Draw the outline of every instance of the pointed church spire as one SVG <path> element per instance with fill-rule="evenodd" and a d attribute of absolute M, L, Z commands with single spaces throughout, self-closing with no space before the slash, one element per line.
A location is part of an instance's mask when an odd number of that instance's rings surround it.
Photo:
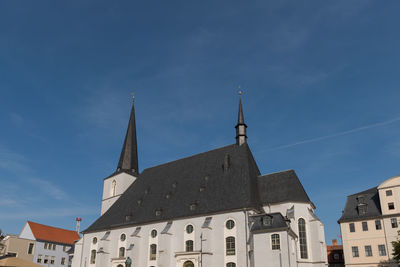
<path fill-rule="evenodd" d="M 246 143 L 247 138 L 246 131 L 247 126 L 244 122 L 244 118 L 242 104 L 241 98 L 242 92 L 240 89 L 238 93 L 239 95 L 239 104 L 238 121 L 236 127 L 235 125 L 236 131 L 236 141 L 237 145 L 241 145 L 245 143 Z"/>
<path fill-rule="evenodd" d="M 124 170 L 128 170 L 134 172 L 135 174 L 139 174 L 138 165 L 137 143 L 136 132 L 135 116 L 134 101 L 134 95 L 133 100 L 131 112 L 127 131 L 120 157 L 117 169 L 117 171 Z"/>

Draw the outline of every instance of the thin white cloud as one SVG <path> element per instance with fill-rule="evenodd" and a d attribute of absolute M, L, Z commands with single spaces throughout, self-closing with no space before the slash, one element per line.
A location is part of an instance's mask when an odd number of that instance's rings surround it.
<path fill-rule="evenodd" d="M 314 138 L 310 139 L 308 139 L 293 143 L 275 147 L 273 148 L 267 149 L 267 151 L 278 150 L 289 148 L 296 146 L 315 142 L 333 138 L 350 134 L 357 132 L 364 131 L 370 129 L 379 127 L 391 124 L 400 121 L 400 117 L 397 117 L 390 120 L 385 121 L 377 123 L 371 124 L 356 128 L 345 131 L 332 134 Z"/>
<path fill-rule="evenodd" d="M 30 178 L 26 180 L 31 183 L 42 191 L 46 193 L 51 197 L 57 200 L 64 200 L 68 199 L 68 195 L 61 189 L 57 186 L 46 180 L 37 178 Z"/>
<path fill-rule="evenodd" d="M 2 214 L 2 219 L 6 220 L 23 219 L 35 219 L 35 220 L 47 218 L 63 217 L 74 216 L 74 217 L 79 216 L 83 216 L 95 215 L 99 213 L 98 207 L 94 208 L 95 207 L 72 207 L 68 208 L 56 208 L 46 209 L 34 210 L 30 209 L 23 212 L 18 212 L 10 213 L 12 212 Z"/>

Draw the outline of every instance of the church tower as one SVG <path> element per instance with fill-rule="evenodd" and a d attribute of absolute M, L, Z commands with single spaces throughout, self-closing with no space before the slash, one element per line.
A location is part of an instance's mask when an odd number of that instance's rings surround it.
<path fill-rule="evenodd" d="M 116 171 L 111 175 L 104 179 L 103 192 L 101 211 L 102 216 L 114 203 L 125 191 L 136 179 L 139 173 L 138 164 L 137 144 L 136 129 L 135 116 L 134 101 L 134 97 L 133 100 L 131 113 L 125 138 L 120 157 Z"/>
<path fill-rule="evenodd" d="M 236 131 L 236 143 L 237 145 L 241 145 L 247 142 L 247 138 L 246 131 L 247 126 L 244 121 L 244 117 L 243 112 L 241 97 L 241 91 L 239 91 L 239 93 L 240 97 L 239 102 L 238 121 L 236 127 L 235 125 Z"/>

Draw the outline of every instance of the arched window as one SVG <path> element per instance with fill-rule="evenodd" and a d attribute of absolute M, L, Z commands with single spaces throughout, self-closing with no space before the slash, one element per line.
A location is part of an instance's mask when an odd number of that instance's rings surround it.
<path fill-rule="evenodd" d="M 96 256 L 96 250 L 91 250 L 90 264 L 95 264 Z"/>
<path fill-rule="evenodd" d="M 308 258 L 307 245 L 306 226 L 305 220 L 302 218 L 301 217 L 298 221 L 299 235 L 300 251 L 300 255 L 302 259 L 306 259 Z"/>
<path fill-rule="evenodd" d="M 188 240 L 185 242 L 186 246 L 186 252 L 190 252 L 193 251 L 193 242 L 192 240 Z"/>
<path fill-rule="evenodd" d="M 226 264 L 226 267 L 236 267 L 236 264 L 232 262 L 230 262 Z"/>
<path fill-rule="evenodd" d="M 226 238 L 226 255 L 235 255 L 235 237 L 234 237 L 231 236 Z"/>
<path fill-rule="evenodd" d="M 115 196 L 116 194 L 116 182 L 117 181 L 113 180 L 111 186 L 111 196 Z"/>
<path fill-rule="evenodd" d="M 280 248 L 280 238 L 279 234 L 272 234 L 271 236 L 271 240 L 272 250 L 279 250 Z"/>
<path fill-rule="evenodd" d="M 155 244 L 151 244 L 150 247 L 150 260 L 156 260 L 157 249 L 157 245 Z"/>
<path fill-rule="evenodd" d="M 125 248 L 124 247 L 120 247 L 119 250 L 119 258 L 121 258 L 125 257 Z"/>

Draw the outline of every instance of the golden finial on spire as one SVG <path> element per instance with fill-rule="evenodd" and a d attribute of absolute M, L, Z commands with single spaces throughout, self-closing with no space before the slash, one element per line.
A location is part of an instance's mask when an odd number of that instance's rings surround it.
<path fill-rule="evenodd" d="M 237 89 L 238 89 L 238 95 L 241 96 L 243 92 L 241 89 L 241 88 L 240 84 Z"/>

